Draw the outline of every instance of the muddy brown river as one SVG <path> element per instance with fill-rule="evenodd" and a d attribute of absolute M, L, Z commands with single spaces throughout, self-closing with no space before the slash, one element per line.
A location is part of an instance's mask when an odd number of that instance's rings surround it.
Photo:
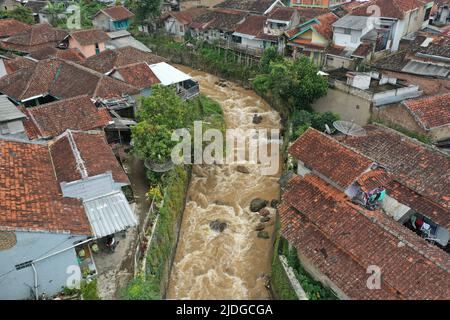
<path fill-rule="evenodd" d="M 179 241 L 170 278 L 167 298 L 172 299 L 269 299 L 269 294 L 265 286 L 271 263 L 274 224 L 274 210 L 271 210 L 271 218 L 265 229 L 272 236 L 269 240 L 258 238 L 255 228 L 260 221 L 261 215 L 250 211 L 249 206 L 252 199 L 259 197 L 270 201 L 279 197 L 279 189 L 278 180 L 280 172 L 271 176 L 261 174 L 258 164 L 246 166 L 251 173 L 241 173 L 236 170 L 237 165 L 194 165 L 191 183 L 188 192 L 188 200 L 182 222 Z M 280 127 L 280 116 L 251 90 L 246 90 L 235 84 L 227 82 L 225 87 L 217 85 L 218 78 L 214 76 L 182 66 L 177 66 L 200 82 L 201 92 L 221 103 L 224 114 L 227 128 L 260 128 L 275 129 Z M 226 229 L 221 233 L 211 229 L 208 223 L 218 219 L 227 223 Z M 252 121 L 255 112 L 263 117 L 262 122 L 256 126 Z"/>

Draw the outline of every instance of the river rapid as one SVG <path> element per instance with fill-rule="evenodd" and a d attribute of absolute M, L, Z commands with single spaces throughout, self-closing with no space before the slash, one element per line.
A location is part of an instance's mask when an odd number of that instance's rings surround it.
<path fill-rule="evenodd" d="M 192 179 L 188 191 L 188 199 L 183 218 L 174 263 L 172 267 L 167 295 L 167 299 L 270 299 L 269 293 L 265 286 L 271 265 L 274 225 L 274 210 L 271 209 L 270 221 L 266 225 L 266 230 L 271 235 L 271 239 L 262 239 L 257 237 L 256 225 L 260 222 L 261 216 L 250 211 L 249 206 L 252 199 L 259 198 L 270 200 L 279 198 L 279 189 L 278 180 L 281 170 L 271 176 L 261 174 L 258 164 L 246 165 L 250 173 L 241 173 L 236 170 L 237 165 L 194 165 Z M 218 85 L 218 77 L 183 66 L 176 66 L 193 77 L 200 83 L 201 92 L 219 102 L 222 107 L 227 128 L 262 128 L 273 129 L 280 128 L 280 117 L 270 106 L 252 91 L 226 81 L 226 86 Z M 223 232 L 213 231 L 208 224 L 217 219 L 226 222 L 227 226 Z M 255 113 L 262 116 L 262 122 L 256 126 L 252 120 Z"/>

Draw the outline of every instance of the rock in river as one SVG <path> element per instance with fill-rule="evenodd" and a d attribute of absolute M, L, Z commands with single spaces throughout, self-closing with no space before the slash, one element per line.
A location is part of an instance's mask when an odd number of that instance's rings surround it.
<path fill-rule="evenodd" d="M 238 166 L 237 166 L 236 170 L 241 173 L 248 174 L 250 173 L 249 169 L 247 167 L 240 165 Z"/>
<path fill-rule="evenodd" d="M 259 124 L 261 123 L 263 118 L 261 118 L 263 117 L 257 114 L 256 113 L 253 117 L 253 124 Z"/>
<path fill-rule="evenodd" d="M 266 206 L 268 202 L 266 200 L 259 198 L 257 198 L 252 200 L 250 206 L 250 210 L 253 212 L 257 212 Z"/>
<path fill-rule="evenodd" d="M 260 238 L 265 239 L 269 239 L 270 237 L 268 232 L 266 231 L 259 231 L 257 235 L 259 239 Z"/>
<path fill-rule="evenodd" d="M 264 223 L 260 223 L 255 227 L 255 231 L 260 231 L 264 230 L 265 226 Z"/>
<path fill-rule="evenodd" d="M 271 207 L 276 209 L 279 203 L 279 200 L 275 199 L 272 199 L 271 202 Z"/>
<path fill-rule="evenodd" d="M 263 217 L 259 220 L 263 223 L 270 221 L 270 217 L 266 216 Z"/>
<path fill-rule="evenodd" d="M 260 210 L 259 213 L 262 217 L 265 217 L 270 215 L 270 211 L 266 208 L 264 208 Z"/>
<path fill-rule="evenodd" d="M 214 220 L 209 223 L 210 228 L 215 231 L 219 232 L 223 232 L 226 228 L 227 227 L 227 223 L 223 221 L 218 220 Z"/>

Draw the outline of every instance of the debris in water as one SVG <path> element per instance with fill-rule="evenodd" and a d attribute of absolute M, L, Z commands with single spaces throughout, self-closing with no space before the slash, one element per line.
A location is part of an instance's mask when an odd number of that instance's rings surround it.
<path fill-rule="evenodd" d="M 265 217 L 270 215 L 270 211 L 266 208 L 264 208 L 260 210 L 259 213 L 262 217 Z"/>
<path fill-rule="evenodd" d="M 238 166 L 237 166 L 236 170 L 241 173 L 248 174 L 250 173 L 249 169 L 247 167 L 240 165 Z"/>
<path fill-rule="evenodd" d="M 254 114 L 253 119 L 253 124 L 260 124 L 262 121 L 263 117 L 257 114 Z"/>
<path fill-rule="evenodd" d="M 266 216 L 263 217 L 259 220 L 263 223 L 270 221 L 270 217 Z"/>
<path fill-rule="evenodd" d="M 227 223 L 223 221 L 218 220 L 214 220 L 209 223 L 210 228 L 213 230 L 221 233 L 222 232 L 226 229 L 227 225 Z"/>
<path fill-rule="evenodd" d="M 260 223 L 255 227 L 255 231 L 260 231 L 264 230 L 265 226 L 265 225 L 264 223 Z"/>

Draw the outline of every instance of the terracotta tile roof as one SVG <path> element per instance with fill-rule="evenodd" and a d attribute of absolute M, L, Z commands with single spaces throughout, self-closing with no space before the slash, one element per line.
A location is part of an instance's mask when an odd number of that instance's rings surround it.
<path fill-rule="evenodd" d="M 36 62 L 31 60 L 24 57 L 19 57 L 19 56 L 12 59 L 10 59 L 4 60 L 4 63 L 7 74 L 10 74 L 24 68 L 28 68 L 34 66 Z"/>
<path fill-rule="evenodd" d="M 262 14 L 276 1 L 274 0 L 226 0 L 214 6 L 216 8 L 226 8 L 231 9 L 251 12 L 255 13 Z"/>
<path fill-rule="evenodd" d="M 298 12 L 295 8 L 287 7 L 277 7 L 270 11 L 267 15 L 268 19 L 283 21 L 290 21 L 293 17 L 296 12 Z"/>
<path fill-rule="evenodd" d="M 107 41 L 110 39 L 106 32 L 102 30 L 98 29 L 87 29 L 83 30 L 71 31 L 69 36 L 76 40 L 79 44 L 84 45 L 91 45 L 97 43 L 102 43 Z"/>
<path fill-rule="evenodd" d="M 380 125 L 369 125 L 364 127 L 368 136 L 360 137 L 348 137 L 341 139 L 343 144 L 347 145 L 357 150 L 363 154 L 369 157 L 384 167 L 401 183 L 419 194 L 436 202 L 447 209 L 450 208 L 450 161 L 446 155 L 431 147 L 423 144 L 396 131 Z"/>
<path fill-rule="evenodd" d="M 108 7 L 101 10 L 99 11 L 102 12 L 108 16 L 114 21 L 118 21 L 128 19 L 132 17 L 134 17 L 134 13 L 133 13 L 125 7 L 123 6 L 111 6 L 113 7 Z"/>
<path fill-rule="evenodd" d="M 27 133 L 30 139 L 43 138 L 52 138 L 58 136 L 68 129 L 79 130 L 91 130 L 101 128 L 107 125 L 112 119 L 110 116 L 106 117 L 104 111 L 99 111 L 95 105 L 87 95 L 71 98 L 26 109 L 24 111 L 28 118 L 29 125 L 26 125 Z M 38 133 L 37 137 L 35 133 Z M 36 128 L 31 128 L 33 126 Z"/>
<path fill-rule="evenodd" d="M 180 11 L 170 11 L 166 13 L 163 17 L 163 19 L 165 19 L 170 16 L 176 18 L 178 21 L 184 25 L 187 25 L 193 22 L 195 18 L 207 13 L 207 9 L 205 8 L 191 8 L 186 10 Z"/>
<path fill-rule="evenodd" d="M 413 209 L 413 210 L 422 214 L 441 226 L 450 230 L 450 214 L 449 210 L 409 189 L 398 182 L 393 181 L 386 186 L 389 196 L 392 197 L 401 203 L 406 205 Z"/>
<path fill-rule="evenodd" d="M 68 32 L 64 30 L 54 28 L 47 23 L 42 23 L 38 24 L 32 25 L 30 29 L 20 33 L 14 35 L 2 41 L 1 44 L 2 48 L 26 52 L 32 52 L 49 46 L 54 47 L 62 40 L 67 36 Z"/>
<path fill-rule="evenodd" d="M 410 112 L 419 124 L 422 127 L 427 130 L 437 127 L 442 126 L 446 126 L 450 125 L 450 92 L 442 95 L 422 98 L 418 99 L 405 100 L 403 104 Z"/>
<path fill-rule="evenodd" d="M 339 56 L 345 49 L 346 48 L 342 46 L 332 45 L 327 49 L 327 52 L 328 54 L 337 55 Z"/>
<path fill-rule="evenodd" d="M 289 148 L 289 153 L 297 159 L 303 162 L 306 167 L 319 173 L 330 179 L 344 189 L 351 185 L 359 176 L 370 168 L 374 161 L 343 145 L 331 137 L 312 128 L 308 128 Z"/>
<path fill-rule="evenodd" d="M 0 230 L 14 230 L 19 229 L 26 230 L 56 232 L 67 232 L 80 235 L 91 235 L 90 225 L 85 213 L 81 200 L 62 197 L 59 185 L 56 180 L 49 151 L 47 146 L 20 142 L 15 142 L 0 140 Z"/>
<path fill-rule="evenodd" d="M 72 48 L 64 50 L 59 49 L 54 47 L 46 47 L 39 50 L 33 52 L 29 54 L 29 58 L 30 57 L 37 60 L 44 60 L 53 57 L 76 62 L 80 62 L 84 60 L 84 56 L 81 53 L 77 48 Z"/>
<path fill-rule="evenodd" d="M 374 45 L 372 43 L 366 42 L 364 42 L 360 44 L 352 54 L 352 56 L 360 57 L 364 58 L 368 56 L 369 54 L 373 52 Z"/>
<path fill-rule="evenodd" d="M 363 174 L 358 178 L 357 182 L 358 184 L 364 192 L 368 192 L 382 186 L 386 188 L 388 184 L 389 184 L 393 181 L 394 177 L 385 170 L 381 168 L 376 168 L 378 169 L 371 170 Z"/>
<path fill-rule="evenodd" d="M 72 142 L 78 151 L 86 169 L 88 176 L 93 176 L 111 171 L 115 182 L 130 184 L 127 176 L 120 165 L 107 142 L 103 132 L 95 131 L 86 132 L 69 130 L 54 140 L 49 146 L 52 157 L 58 182 L 69 182 L 78 180 L 83 178 L 82 171 L 77 165 L 76 159 L 71 146 Z"/>
<path fill-rule="evenodd" d="M 13 36 L 14 35 L 31 29 L 31 26 L 20 21 L 13 19 L 0 19 L 0 38 L 4 38 Z"/>
<path fill-rule="evenodd" d="M 277 37 L 272 35 L 268 35 L 264 33 L 264 28 L 267 17 L 260 15 L 251 15 L 246 17 L 244 21 L 236 26 L 235 32 L 256 37 L 256 38 L 266 40 L 272 41 L 276 41 Z"/>
<path fill-rule="evenodd" d="M 149 88 L 155 84 L 160 83 L 160 81 L 145 62 L 140 62 L 138 63 L 122 67 L 115 69 L 114 74 L 119 74 L 121 80 L 138 88 L 141 89 Z"/>
<path fill-rule="evenodd" d="M 156 55 L 152 53 L 142 51 L 132 47 L 128 46 L 113 50 L 106 50 L 97 55 L 88 58 L 81 64 L 84 66 L 99 72 L 102 73 L 106 73 L 113 70 L 115 68 L 123 67 L 132 64 L 140 62 L 145 62 L 148 64 L 155 64 L 161 62 L 167 62 L 167 59 Z"/>
<path fill-rule="evenodd" d="M 400 224 L 378 211 L 366 211 L 350 203 L 343 193 L 327 184 L 319 178 L 311 175 L 307 175 L 303 178 L 295 176 L 290 182 L 279 209 L 281 220 L 281 233 L 299 252 L 300 256 L 304 257 L 342 290 L 344 294 L 353 299 L 450 299 L 450 260 L 444 251 L 428 243 Z M 382 273 L 380 290 L 371 290 L 367 288 L 367 268 L 372 265 L 378 266 Z"/>
<path fill-rule="evenodd" d="M 191 28 L 198 29 L 214 29 L 231 32 L 235 30 L 237 24 L 243 21 L 247 14 L 246 12 L 232 10 L 226 9 L 215 9 L 215 10 L 207 12 L 193 19 L 193 21 L 190 25 Z"/>
<path fill-rule="evenodd" d="M 316 31 L 326 39 L 328 40 L 332 40 L 333 36 L 332 24 L 338 20 L 339 19 L 335 14 L 330 12 L 326 14 L 318 16 L 316 19 L 320 22 L 319 23 L 312 26 Z"/>
<path fill-rule="evenodd" d="M 304 23 L 310 20 L 319 16 L 330 12 L 331 11 L 327 8 L 320 8 L 302 7 L 295 7 L 295 9 L 299 12 L 300 16 L 300 23 Z"/>
<path fill-rule="evenodd" d="M 36 96 L 49 94 L 59 99 L 64 99 L 86 94 L 92 97 L 99 97 L 103 98 L 120 97 L 124 94 L 134 94 L 139 92 L 138 89 L 123 82 L 82 66 L 71 61 L 54 58 L 44 60 L 40 61 L 31 67 L 19 70 L 12 74 L 5 76 L 0 79 L 0 91 L 16 101 L 21 101 Z"/>
<path fill-rule="evenodd" d="M 372 11 L 369 6 L 375 5 L 380 8 L 380 13 L 381 17 L 388 17 L 400 19 L 403 19 L 405 14 L 409 11 L 422 7 L 427 3 L 426 1 L 416 0 L 372 0 L 360 6 L 358 6 L 351 11 L 351 15 L 368 16 L 372 15 Z"/>

